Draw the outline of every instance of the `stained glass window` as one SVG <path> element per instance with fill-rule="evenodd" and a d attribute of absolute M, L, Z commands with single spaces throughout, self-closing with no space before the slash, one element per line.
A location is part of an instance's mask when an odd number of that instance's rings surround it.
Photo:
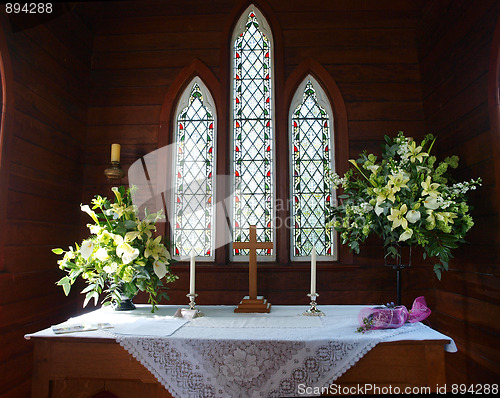
<path fill-rule="evenodd" d="M 213 179 L 214 171 L 214 137 L 215 125 L 214 112 L 206 106 L 207 99 L 204 93 L 208 94 L 207 90 L 202 90 L 200 81 L 196 81 L 191 87 L 187 106 L 178 112 L 176 124 L 176 157 L 174 174 L 175 178 L 174 207 L 173 240 L 174 254 L 181 257 L 189 256 L 193 247 L 197 256 L 206 257 L 213 257 L 214 236 L 212 227 L 214 223 L 213 199 L 214 187 Z"/>
<path fill-rule="evenodd" d="M 248 241 L 249 225 L 256 225 L 258 241 L 266 242 L 274 240 L 273 222 L 274 194 L 273 146 L 272 85 L 272 38 L 264 33 L 262 26 L 265 20 L 253 10 L 245 13 L 246 21 L 234 41 L 233 54 L 233 95 L 232 99 L 233 149 L 233 171 L 234 193 L 232 226 L 234 241 Z M 261 256 L 273 256 L 273 250 L 262 249 L 256 253 Z M 233 250 L 233 256 L 248 256 L 248 250 Z"/>
<path fill-rule="evenodd" d="M 333 231 L 326 227 L 329 203 L 333 200 L 328 181 L 324 178 L 332 167 L 331 119 L 328 112 L 318 101 L 318 92 L 324 95 L 318 83 L 314 84 L 310 76 L 300 88 L 300 103 L 295 107 L 291 109 L 291 151 L 292 185 L 291 189 L 292 203 L 292 257 L 296 258 L 310 256 L 314 246 L 318 256 L 334 256 L 334 240 Z"/>

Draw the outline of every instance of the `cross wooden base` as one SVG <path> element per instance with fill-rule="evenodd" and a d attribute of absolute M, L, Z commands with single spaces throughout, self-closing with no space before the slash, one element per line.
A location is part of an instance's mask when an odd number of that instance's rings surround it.
<path fill-rule="evenodd" d="M 255 299 L 250 299 L 250 296 L 245 296 L 237 307 L 234 311 L 236 313 L 270 313 L 271 305 L 263 296 L 259 296 Z"/>

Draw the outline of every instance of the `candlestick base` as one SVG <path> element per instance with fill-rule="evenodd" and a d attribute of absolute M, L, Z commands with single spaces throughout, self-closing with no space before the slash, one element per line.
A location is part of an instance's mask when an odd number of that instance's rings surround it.
<path fill-rule="evenodd" d="M 189 304 L 189 308 L 190 310 L 195 312 L 193 316 L 193 318 L 199 317 L 203 317 L 204 315 L 205 314 L 196 309 L 196 304 L 194 300 L 198 295 L 199 294 L 191 294 L 191 293 L 186 295 L 190 300 Z"/>
<path fill-rule="evenodd" d="M 310 306 L 311 306 L 308 310 L 303 313 L 304 316 L 325 316 L 325 313 L 318 309 L 317 308 L 316 297 L 320 296 L 317 293 L 313 294 L 310 293 L 306 295 L 311 298 Z"/>

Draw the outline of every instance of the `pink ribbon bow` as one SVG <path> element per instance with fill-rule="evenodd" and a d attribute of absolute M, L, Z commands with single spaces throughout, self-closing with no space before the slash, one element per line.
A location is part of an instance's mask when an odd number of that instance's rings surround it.
<path fill-rule="evenodd" d="M 421 296 L 415 299 L 411 310 L 409 312 L 405 306 L 397 306 L 393 308 L 387 307 L 386 306 L 370 308 L 368 307 L 361 310 L 358 316 L 358 320 L 361 326 L 358 330 L 363 332 L 367 330 L 388 329 L 401 327 L 407 322 L 413 323 L 421 321 L 428 317 L 431 313 L 431 310 L 427 307 L 425 297 Z"/>

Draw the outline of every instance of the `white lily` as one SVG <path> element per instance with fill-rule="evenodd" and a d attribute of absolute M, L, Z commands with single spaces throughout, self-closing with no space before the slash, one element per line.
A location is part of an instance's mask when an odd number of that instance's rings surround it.
<path fill-rule="evenodd" d="M 408 226 L 408 222 L 405 217 L 404 219 L 404 215 L 407 211 L 407 207 L 405 203 L 399 208 L 401 209 L 397 209 L 391 208 L 391 214 L 387 216 L 388 220 L 393 222 L 392 228 L 391 229 L 393 230 L 398 227 L 400 226 L 404 229 L 406 230 Z"/>
<path fill-rule="evenodd" d="M 139 254 L 139 250 L 137 248 L 133 248 L 129 243 L 125 242 L 124 242 L 117 246 L 116 251 L 117 255 L 122 259 L 123 263 L 124 264 L 128 264 L 137 258 Z"/>
<path fill-rule="evenodd" d="M 426 210 L 426 212 L 428 216 L 426 219 L 427 225 L 426 224 L 426 229 L 431 230 L 435 228 L 436 222 L 435 216 L 433 210 L 429 210 Z"/>
<path fill-rule="evenodd" d="M 125 234 L 125 239 L 123 239 L 127 242 L 131 242 L 140 235 L 140 232 L 138 231 L 130 231 Z"/>
<path fill-rule="evenodd" d="M 118 264 L 115 262 L 114 262 L 109 265 L 104 266 L 103 269 L 106 273 L 111 274 L 115 273 L 118 269 Z"/>
<path fill-rule="evenodd" d="M 96 235 L 100 233 L 102 229 L 103 228 L 98 225 L 90 224 L 87 224 L 87 226 L 89 229 L 91 233 Z"/>
<path fill-rule="evenodd" d="M 413 234 L 413 230 L 409 228 L 408 228 L 400 235 L 399 240 L 400 241 L 405 241 L 411 238 Z"/>
<path fill-rule="evenodd" d="M 156 260 L 158 260 L 160 255 L 162 251 L 161 236 L 157 236 L 154 240 L 150 239 L 146 242 L 146 246 L 145 250 L 144 255 L 147 258 L 151 256 Z"/>
<path fill-rule="evenodd" d="M 426 180 L 421 182 L 421 185 L 423 189 L 422 193 L 422 197 L 423 196 L 429 195 L 431 197 L 436 198 L 439 196 L 439 192 L 435 190 L 441 185 L 438 183 L 431 183 L 431 177 L 427 176 Z"/>
<path fill-rule="evenodd" d="M 96 224 L 100 224 L 99 223 L 96 213 L 92 210 L 90 208 L 88 205 L 80 205 L 81 207 L 81 211 L 85 212 L 86 213 L 94 220 Z"/>
<path fill-rule="evenodd" d="M 411 141 L 408 146 L 408 151 L 409 152 L 405 153 L 405 158 L 409 158 L 412 164 L 413 162 L 414 164 L 417 159 L 421 164 L 423 162 L 423 158 L 429 156 L 429 154 L 425 152 L 422 152 L 422 146 L 416 146 L 416 142 L 415 141 Z"/>
<path fill-rule="evenodd" d="M 421 216 L 420 212 L 415 210 L 409 210 L 406 215 L 406 218 L 409 222 L 413 224 L 420 220 Z"/>
<path fill-rule="evenodd" d="M 380 204 L 378 203 L 377 203 L 374 210 L 377 216 L 380 216 L 384 211 L 384 209 L 378 205 Z"/>
<path fill-rule="evenodd" d="M 424 200 L 424 207 L 428 209 L 435 210 L 439 207 L 439 204 L 436 199 L 430 196 Z"/>
<path fill-rule="evenodd" d="M 370 170 L 372 173 L 376 174 L 381 166 L 377 165 L 369 165 L 371 166 L 367 166 L 366 169 Z"/>
<path fill-rule="evenodd" d="M 410 177 L 404 173 L 397 173 L 399 174 L 389 176 L 389 184 L 392 184 L 392 191 L 395 192 L 399 192 L 401 188 L 405 187 L 409 187 L 405 184 L 410 180 Z"/>
<path fill-rule="evenodd" d="M 159 260 L 155 260 L 153 264 L 153 268 L 155 273 L 158 277 L 159 279 L 163 278 L 166 274 L 166 264 Z"/>
<path fill-rule="evenodd" d="M 103 262 L 109 259 L 110 257 L 108 253 L 106 248 L 102 247 L 96 251 L 95 256 L 97 259 Z"/>
<path fill-rule="evenodd" d="M 94 245 L 92 241 L 90 240 L 86 240 L 84 241 L 83 241 L 81 246 L 80 249 L 81 256 L 86 260 L 90 257 L 93 251 Z"/>

